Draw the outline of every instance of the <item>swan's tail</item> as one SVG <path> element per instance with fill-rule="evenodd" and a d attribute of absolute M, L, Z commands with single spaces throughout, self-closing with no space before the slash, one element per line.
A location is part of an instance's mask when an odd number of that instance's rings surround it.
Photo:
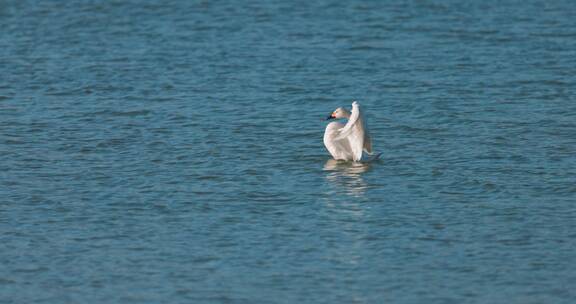
<path fill-rule="evenodd" d="M 380 157 L 382 153 L 369 153 L 365 151 L 363 151 L 362 156 L 360 160 L 360 162 L 371 162 L 376 160 Z"/>

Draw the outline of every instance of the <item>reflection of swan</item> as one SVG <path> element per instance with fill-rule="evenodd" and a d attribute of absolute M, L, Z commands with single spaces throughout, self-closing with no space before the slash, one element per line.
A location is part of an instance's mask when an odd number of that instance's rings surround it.
<path fill-rule="evenodd" d="M 370 164 L 366 163 L 350 162 L 341 161 L 330 159 L 324 164 L 324 170 L 329 172 L 326 177 L 337 189 L 344 189 L 347 194 L 354 196 L 362 196 L 368 187 L 366 183 L 362 178 L 362 174 L 366 172 L 370 169 Z"/>
<path fill-rule="evenodd" d="M 355 100 L 352 104 L 352 109 L 351 113 L 341 107 L 337 109 L 326 119 L 348 119 L 347 125 L 337 122 L 331 122 L 326 127 L 323 141 L 326 147 L 334 159 L 341 160 L 350 160 L 367 162 L 378 158 L 381 154 L 374 154 L 372 150 L 372 143 L 358 103 Z"/>
<path fill-rule="evenodd" d="M 329 159 L 324 166 L 324 171 L 330 171 L 339 172 L 341 175 L 351 177 L 356 176 L 360 177 L 361 174 L 367 172 L 370 167 L 370 165 L 366 163 L 359 163 L 340 161 L 333 159 Z"/>

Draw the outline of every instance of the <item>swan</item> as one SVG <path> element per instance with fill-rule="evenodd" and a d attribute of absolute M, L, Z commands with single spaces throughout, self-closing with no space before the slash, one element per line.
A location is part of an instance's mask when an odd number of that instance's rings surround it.
<path fill-rule="evenodd" d="M 368 162 L 377 159 L 381 153 L 377 154 L 372 152 L 372 142 L 362 115 L 359 103 L 355 100 L 352 104 L 352 111 L 350 112 L 343 108 L 338 108 L 327 117 L 326 120 L 337 119 L 349 119 L 345 125 L 339 122 L 332 122 L 328 124 L 325 130 L 323 141 L 327 149 L 334 159 L 361 162 Z"/>

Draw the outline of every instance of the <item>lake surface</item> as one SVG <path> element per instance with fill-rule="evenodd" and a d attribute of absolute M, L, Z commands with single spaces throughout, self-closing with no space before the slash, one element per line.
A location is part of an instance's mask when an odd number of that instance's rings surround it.
<path fill-rule="evenodd" d="M 543 1 L 160 1 L 7 1 L 0 3 L 0 303 L 552 303 L 576 303 L 576 1 Z M 380 161 L 364 165 L 331 161 L 323 145 L 324 118 L 338 106 L 349 106 L 356 99 L 364 107 L 376 150 L 384 153 Z"/>

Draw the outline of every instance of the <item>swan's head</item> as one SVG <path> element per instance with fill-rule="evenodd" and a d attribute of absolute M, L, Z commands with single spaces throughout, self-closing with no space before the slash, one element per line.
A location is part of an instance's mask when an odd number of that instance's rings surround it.
<path fill-rule="evenodd" d="M 350 112 L 343 108 L 338 108 L 333 112 L 332 112 L 330 116 L 328 116 L 326 120 L 335 119 L 349 118 L 350 116 Z"/>

